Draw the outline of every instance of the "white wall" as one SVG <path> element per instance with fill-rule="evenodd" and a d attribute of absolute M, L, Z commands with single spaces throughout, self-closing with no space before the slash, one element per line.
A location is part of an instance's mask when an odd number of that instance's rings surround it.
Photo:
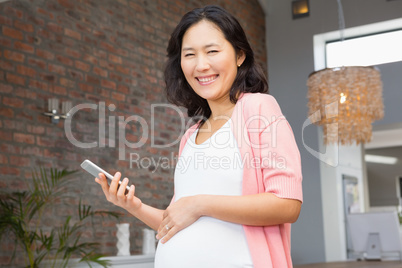
<path fill-rule="evenodd" d="M 294 264 L 321 262 L 337 257 L 329 252 L 338 250 L 338 257 L 342 255 L 341 249 L 333 249 L 329 247 L 331 241 L 324 235 L 330 231 L 324 229 L 324 216 L 323 209 L 331 200 L 331 196 L 322 195 L 322 186 L 320 180 L 320 162 L 307 151 L 303 144 L 302 137 L 303 124 L 307 117 L 307 92 L 306 81 L 309 74 L 314 70 L 313 47 L 313 35 L 338 30 L 337 0 L 310 0 L 310 17 L 292 20 L 291 13 L 291 0 L 266 0 L 265 7 L 267 11 L 267 29 L 268 67 L 270 92 L 278 101 L 285 115 L 292 126 L 302 157 L 304 202 L 299 220 L 292 226 L 292 255 Z M 346 24 L 346 28 L 378 22 L 402 17 L 402 1 L 370 0 L 342 0 Z M 319 151 L 317 127 L 309 126 L 304 131 L 304 141 L 307 146 Z M 333 178 L 327 177 L 329 184 L 336 185 L 336 173 L 333 173 Z M 390 77 L 387 83 L 395 85 L 394 77 Z M 323 184 L 324 188 L 329 186 Z"/>

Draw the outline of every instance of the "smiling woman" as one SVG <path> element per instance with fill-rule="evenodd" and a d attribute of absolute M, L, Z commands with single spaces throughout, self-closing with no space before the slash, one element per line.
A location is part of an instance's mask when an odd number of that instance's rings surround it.
<path fill-rule="evenodd" d="M 181 67 L 185 77 L 188 82 L 197 95 L 207 100 L 211 106 L 212 102 L 216 102 L 225 97 L 236 77 L 237 73 L 237 69 L 243 62 L 246 56 L 241 51 L 237 53 L 229 42 L 225 38 L 223 33 L 214 23 L 204 20 L 189 28 L 183 37 L 181 60 Z"/>
<path fill-rule="evenodd" d="M 302 180 L 300 156 L 293 134 L 275 99 L 267 94 L 268 88 L 265 76 L 254 60 L 254 54 L 238 21 L 224 9 L 216 6 L 207 6 L 186 13 L 171 35 L 168 47 L 168 60 L 165 70 L 166 92 L 170 102 L 187 108 L 188 114 L 196 123 L 186 131 L 180 142 L 179 158 L 174 175 L 174 196 L 170 205 L 163 211 L 143 204 L 134 194 L 135 190 L 133 185 L 127 195 L 116 189 L 121 175 L 117 173 L 109 188 L 103 175 L 96 181 L 101 184 L 108 200 L 124 209 L 157 231 L 158 246 L 155 258 L 155 268 L 190 267 L 194 268 L 219 267 L 291 268 L 292 264 L 290 253 L 290 224 L 296 221 L 300 212 L 302 200 Z M 126 187 L 128 179 L 124 178 L 120 189 Z"/>

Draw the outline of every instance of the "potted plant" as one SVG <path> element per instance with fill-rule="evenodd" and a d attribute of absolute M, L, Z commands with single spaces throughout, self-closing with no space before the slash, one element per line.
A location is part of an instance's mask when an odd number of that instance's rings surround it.
<path fill-rule="evenodd" d="M 76 172 L 73 171 L 50 169 L 50 177 L 47 171 L 41 168 L 39 172 L 35 171 L 32 174 L 33 183 L 27 191 L 8 193 L 0 195 L 0 238 L 6 234 L 11 235 L 15 238 L 15 244 L 12 259 L 15 258 L 17 248 L 23 249 L 25 255 L 26 267 L 40 267 L 41 263 L 48 267 L 67 267 L 69 260 L 73 257 L 78 257 L 80 262 L 96 263 L 104 267 L 108 267 L 108 261 L 100 258 L 103 256 L 95 252 L 99 247 L 98 243 L 81 242 L 81 234 L 87 223 L 95 217 L 111 216 L 117 218 L 121 215 L 116 212 L 103 211 L 99 210 L 95 211 L 90 206 L 83 204 L 79 201 L 76 217 L 66 216 L 64 223 L 60 226 L 53 227 L 46 229 L 42 227 L 41 220 L 45 209 L 52 205 L 53 202 L 67 197 L 67 183 L 72 181 L 65 178 Z M 92 220 L 89 224 L 93 224 Z"/>

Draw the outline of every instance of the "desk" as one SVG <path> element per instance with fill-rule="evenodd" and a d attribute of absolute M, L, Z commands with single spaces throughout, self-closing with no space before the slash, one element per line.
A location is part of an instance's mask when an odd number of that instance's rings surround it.
<path fill-rule="evenodd" d="M 401 268 L 402 266 L 402 262 L 400 261 L 347 261 L 343 262 L 338 262 L 322 263 L 318 263 L 302 265 L 297 265 L 293 267 L 295 268 Z"/>
<path fill-rule="evenodd" d="M 120 256 L 113 256 L 101 258 L 102 259 L 110 260 L 111 267 L 116 268 L 154 268 L 154 254 L 150 255 L 142 255 Z M 68 268 L 86 268 L 90 267 L 87 263 L 79 263 L 77 259 L 71 259 L 68 264 Z M 101 266 L 95 263 L 91 263 L 91 266 L 95 268 L 99 268 L 103 266 Z M 43 266 L 44 268 L 50 267 L 46 261 L 44 261 Z"/>

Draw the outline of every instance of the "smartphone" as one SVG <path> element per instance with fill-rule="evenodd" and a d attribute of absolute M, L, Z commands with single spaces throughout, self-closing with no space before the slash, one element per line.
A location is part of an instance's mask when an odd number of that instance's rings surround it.
<path fill-rule="evenodd" d="M 102 173 L 103 173 L 109 182 L 109 186 L 113 178 L 113 176 L 96 165 L 89 160 L 86 160 L 81 163 L 81 167 L 89 173 L 95 177 L 96 177 L 100 176 L 97 174 Z M 125 194 L 127 194 L 130 188 L 127 184 Z M 118 188 L 121 184 L 121 181 L 119 181 L 119 185 Z"/>

